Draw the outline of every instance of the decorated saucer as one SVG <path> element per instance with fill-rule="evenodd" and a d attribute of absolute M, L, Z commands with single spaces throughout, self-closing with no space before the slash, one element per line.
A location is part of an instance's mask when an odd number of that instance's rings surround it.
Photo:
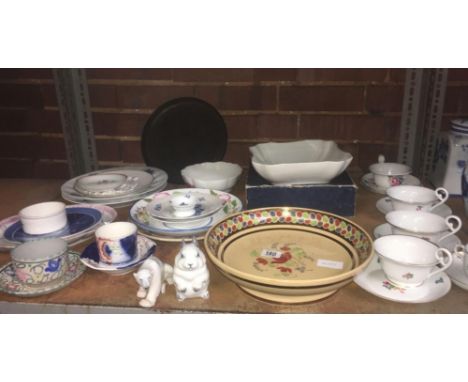
<path fill-rule="evenodd" d="M 181 191 L 176 189 L 158 193 L 153 196 L 153 201 L 148 204 L 147 209 L 151 216 L 160 220 L 174 222 L 186 222 L 211 216 L 223 207 L 223 203 L 217 195 L 188 190 L 189 191 Z M 179 217 L 175 215 L 174 209 L 171 205 L 171 198 L 175 196 L 181 196 L 184 195 L 189 195 L 195 199 L 194 212 L 193 216 L 183 217 Z"/>
<path fill-rule="evenodd" d="M 380 187 L 376 185 L 374 181 L 373 174 L 371 173 L 366 173 L 361 179 L 361 184 L 367 189 L 372 192 L 386 195 L 386 188 Z M 408 185 L 419 186 L 421 183 L 419 179 L 411 175 L 406 175 L 401 185 Z"/>
<path fill-rule="evenodd" d="M 31 285 L 24 284 L 18 281 L 11 263 L 9 263 L 0 269 L 0 291 L 17 296 L 32 297 L 47 294 L 61 289 L 67 286 L 80 277 L 86 268 L 79 260 L 79 254 L 70 250 L 68 253 L 68 270 L 60 279 L 53 282 L 42 285 L 31 286 Z"/>
<path fill-rule="evenodd" d="M 424 282 L 421 286 L 408 288 L 397 287 L 390 283 L 381 268 L 378 256 L 375 255 L 368 267 L 354 278 L 354 282 L 359 286 L 368 292 L 378 297 L 392 301 L 406 303 L 425 303 L 434 301 L 439 299 L 448 293 L 451 288 L 451 282 L 446 273 L 442 272 L 435 275 Z"/>
<path fill-rule="evenodd" d="M 15 215 L 0 221 L 0 248 L 5 249 L 10 249 L 16 247 L 18 243 L 45 238 L 59 237 L 67 241 L 71 245 L 77 244 L 88 238 L 98 226 L 104 223 L 109 223 L 115 220 L 117 212 L 111 207 L 100 205 L 77 204 L 79 205 L 66 206 L 67 219 L 69 223 L 66 229 L 42 235 L 30 235 L 25 233 L 22 228 L 19 216 Z"/>
<path fill-rule="evenodd" d="M 376 207 L 381 213 L 386 214 L 389 212 L 393 211 L 393 206 L 391 202 L 391 198 L 389 197 L 386 197 L 379 199 L 376 204 Z M 433 210 L 430 212 L 445 218 L 446 217 L 452 214 L 452 211 L 450 207 L 445 204 L 441 204 L 443 205 L 438 206 Z"/>
<path fill-rule="evenodd" d="M 443 248 L 445 248 L 452 252 L 454 251 L 456 245 L 461 244 L 461 242 L 459 238 L 455 235 L 452 235 L 442 240 L 438 245 Z M 374 237 L 377 239 L 383 236 L 391 235 L 392 233 L 391 227 L 389 223 L 385 223 L 378 226 L 374 229 Z"/>
<path fill-rule="evenodd" d="M 156 243 L 144 236 L 138 235 L 137 240 L 137 255 L 135 258 L 128 262 L 116 265 L 110 265 L 99 262 L 99 255 L 96 242 L 94 242 L 87 246 L 81 254 L 80 257 L 81 262 L 88 267 L 93 269 L 105 272 L 111 275 L 123 275 L 131 272 L 149 257 L 155 253 L 156 249 Z"/>
<path fill-rule="evenodd" d="M 186 223 L 178 226 L 176 222 L 169 222 L 160 220 L 150 216 L 147 210 L 147 205 L 153 201 L 153 195 L 139 201 L 134 204 L 130 210 L 130 220 L 137 225 L 139 229 L 145 231 L 146 236 L 158 237 L 159 241 L 165 238 L 170 242 L 174 238 L 181 238 L 179 239 L 197 237 L 203 234 L 217 221 L 232 213 L 242 210 L 242 203 L 240 199 L 233 195 L 225 192 L 205 189 L 181 189 L 180 191 L 185 192 L 188 190 L 195 190 L 202 193 L 212 195 L 218 197 L 222 203 L 222 208 L 208 217 L 192 221 L 188 227 Z"/>
<path fill-rule="evenodd" d="M 166 187 L 168 177 L 166 172 L 158 168 L 146 166 L 128 166 L 124 167 L 118 167 L 101 170 L 86 174 L 88 176 L 92 176 L 113 173 L 121 174 L 132 180 L 131 192 L 123 194 L 91 196 L 93 195 L 84 195 L 75 189 L 75 182 L 82 176 L 73 178 L 64 183 L 61 188 L 61 192 L 63 199 L 75 203 L 86 203 L 111 205 L 117 207 L 122 207 L 131 204 L 135 201 L 145 197 L 163 189 Z"/>
<path fill-rule="evenodd" d="M 446 272 L 454 284 L 458 286 L 463 289 L 468 290 L 468 275 L 464 272 L 463 265 L 463 257 L 455 254 L 453 256 L 453 262 L 451 266 L 446 270 Z"/>
<path fill-rule="evenodd" d="M 149 185 L 152 181 L 152 177 L 147 173 L 140 171 L 135 171 L 135 176 L 131 176 L 124 174 L 110 172 L 101 174 L 85 175 L 79 178 L 75 182 L 74 187 L 80 194 L 93 197 L 110 197 L 127 194 L 134 191 L 138 184 L 139 177 L 144 179 L 143 188 Z"/>

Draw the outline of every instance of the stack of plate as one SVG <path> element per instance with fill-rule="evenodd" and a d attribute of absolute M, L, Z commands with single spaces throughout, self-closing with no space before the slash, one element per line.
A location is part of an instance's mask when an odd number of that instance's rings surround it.
<path fill-rule="evenodd" d="M 167 173 L 157 168 L 145 166 L 133 166 L 131 167 L 119 167 L 102 170 L 86 174 L 69 180 L 63 184 L 61 190 L 63 199 L 75 203 L 87 203 L 111 205 L 115 207 L 121 207 L 129 205 L 135 201 L 161 190 L 165 188 L 167 184 Z"/>
<path fill-rule="evenodd" d="M 16 247 L 20 243 L 35 240 L 49 238 L 62 238 L 70 245 L 75 245 L 89 239 L 100 225 L 107 223 L 113 222 L 117 216 L 117 212 L 113 208 L 102 205 L 79 204 L 79 205 L 66 206 L 66 212 L 68 224 L 64 229 L 46 234 L 34 235 L 24 232 L 19 215 L 9 217 L 0 221 L 0 248 L 8 249 Z"/>
<path fill-rule="evenodd" d="M 179 241 L 184 239 L 193 237 L 202 238 L 203 234 L 216 222 L 231 213 L 240 211 L 243 208 L 240 199 L 231 194 L 224 192 L 198 188 L 189 188 L 187 189 L 180 189 L 170 190 L 158 193 L 141 200 L 134 204 L 130 211 L 130 218 L 139 228 L 142 234 L 151 238 L 167 241 Z M 193 215 L 186 217 L 177 216 L 170 202 L 172 198 L 182 195 L 189 195 L 196 200 Z"/>

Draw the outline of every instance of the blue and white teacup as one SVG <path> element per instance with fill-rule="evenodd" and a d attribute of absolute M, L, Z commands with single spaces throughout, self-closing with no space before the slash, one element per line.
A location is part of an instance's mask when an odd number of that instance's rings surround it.
<path fill-rule="evenodd" d="M 115 265 L 128 262 L 135 258 L 137 254 L 137 228 L 135 224 L 128 222 L 116 222 L 104 225 L 97 229 L 95 233 L 97 246 L 99 254 L 100 262 L 109 265 Z"/>
<path fill-rule="evenodd" d="M 11 251 L 12 265 L 15 272 L 15 276 L 18 281 L 29 286 L 37 286 L 58 280 L 68 271 L 68 263 L 67 259 L 68 247 L 66 241 L 57 237 L 51 239 L 45 239 L 27 242 L 19 245 Z"/>

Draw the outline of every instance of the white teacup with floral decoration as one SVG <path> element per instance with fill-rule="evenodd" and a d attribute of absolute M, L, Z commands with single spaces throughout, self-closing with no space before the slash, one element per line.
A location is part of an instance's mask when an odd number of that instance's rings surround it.
<path fill-rule="evenodd" d="M 447 201 L 449 197 L 449 193 L 446 189 L 441 187 L 434 190 L 420 186 L 401 185 L 386 189 L 386 194 L 390 197 L 393 208 L 393 210 L 408 210 L 430 212 Z"/>
<path fill-rule="evenodd" d="M 373 164 L 368 168 L 373 175 L 375 184 L 379 187 L 385 188 L 396 186 L 402 184 L 406 176 L 410 174 L 412 170 L 409 166 L 403 164 L 397 163 L 386 163 L 384 155 L 379 155 L 378 159 L 378 163 Z"/>
<path fill-rule="evenodd" d="M 444 248 L 440 248 L 436 245 L 420 238 L 403 235 L 388 235 L 375 240 L 374 244 L 374 248 L 380 259 L 383 271 L 390 282 L 396 286 L 405 288 L 421 286 L 428 279 L 444 271 L 452 264 L 453 258 L 451 252 Z"/>
<path fill-rule="evenodd" d="M 393 234 L 411 235 L 412 236 L 419 237 L 437 244 L 448 237 L 455 234 L 461 229 L 462 223 L 460 218 L 454 215 L 451 215 L 445 218 L 429 212 L 413 211 L 400 210 L 396 211 L 392 211 L 386 214 L 385 218 L 390 225 Z"/>

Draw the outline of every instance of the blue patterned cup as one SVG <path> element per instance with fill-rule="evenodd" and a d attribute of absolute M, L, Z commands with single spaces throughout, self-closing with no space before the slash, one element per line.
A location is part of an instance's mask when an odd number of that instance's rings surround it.
<path fill-rule="evenodd" d="M 100 262 L 109 265 L 115 265 L 128 262 L 135 258 L 137 254 L 137 228 L 135 224 L 127 222 L 113 222 L 115 223 L 106 224 L 97 229 L 95 233 L 97 246 L 99 254 Z"/>
<path fill-rule="evenodd" d="M 58 280 L 63 276 L 68 269 L 67 253 L 68 249 L 67 243 L 62 239 L 55 238 L 51 239 L 46 239 L 27 242 L 19 245 L 11 251 L 12 264 L 15 274 L 16 279 L 20 282 L 32 286 L 41 285 Z"/>

